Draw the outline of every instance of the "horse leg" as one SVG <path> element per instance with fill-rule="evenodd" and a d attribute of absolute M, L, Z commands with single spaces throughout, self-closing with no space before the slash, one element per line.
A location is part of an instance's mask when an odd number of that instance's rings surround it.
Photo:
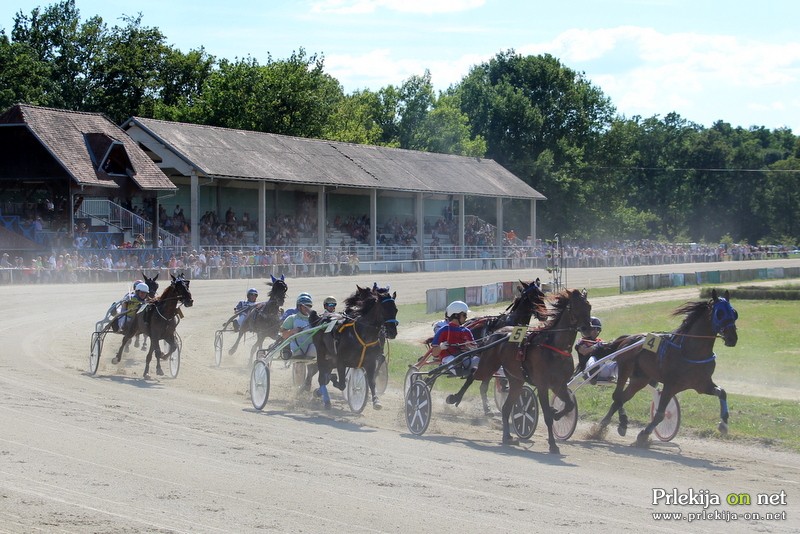
<path fill-rule="evenodd" d="M 490 406 L 488 398 L 488 393 L 489 387 L 491 383 L 491 379 L 486 379 L 481 382 L 479 390 L 483 407 L 484 414 L 488 416 L 493 415 L 493 411 Z"/>
<path fill-rule="evenodd" d="M 719 398 L 720 408 L 720 421 L 718 424 L 718 430 L 723 434 L 727 434 L 728 430 L 728 422 L 729 414 L 727 400 L 727 396 L 725 390 L 719 387 L 710 379 L 707 387 L 702 391 L 698 390 L 698 393 L 716 396 Z"/>
<path fill-rule="evenodd" d="M 676 388 L 675 388 L 670 385 L 665 384 L 659 400 L 658 406 L 649 424 L 641 431 L 637 437 L 636 445 L 642 447 L 647 447 L 649 444 L 650 436 L 656 426 L 662 422 L 664 418 L 666 408 L 672 398 L 677 392 Z"/>
<path fill-rule="evenodd" d="M 252 366 L 252 364 L 255 360 L 255 356 L 257 351 L 261 349 L 265 338 L 266 334 L 261 332 L 257 332 L 257 341 L 253 344 L 250 353 L 249 365 Z"/>
<path fill-rule="evenodd" d="M 375 380 L 376 370 L 376 362 L 372 361 L 367 364 L 366 371 L 368 384 L 372 398 L 373 408 L 377 410 L 381 410 L 383 406 L 380 402 L 375 390 L 376 388 Z"/>
<path fill-rule="evenodd" d="M 319 371 L 318 378 L 318 391 L 323 403 L 324 409 L 331 409 L 331 402 L 327 387 L 330 376 L 329 370 L 321 366 L 318 366 Z M 308 372 L 307 381 L 310 381 L 311 372 Z"/>
<path fill-rule="evenodd" d="M 620 406 L 618 410 L 619 414 L 618 435 L 625 437 L 629 420 L 624 406 Z"/>
<path fill-rule="evenodd" d="M 335 387 L 341 391 L 345 390 L 346 384 L 346 379 L 345 381 L 346 371 L 346 366 L 343 360 L 340 359 L 340 361 L 337 361 L 337 379 L 333 381 Z"/>
<path fill-rule="evenodd" d="M 522 387 L 522 380 L 517 380 L 515 381 L 509 380 L 509 394 L 502 408 L 502 415 L 503 431 L 502 443 L 505 445 L 515 445 L 519 443 L 519 440 L 511 435 L 509 422 L 512 409 L 520 394 Z"/>
<path fill-rule="evenodd" d="M 237 349 L 239 343 L 243 336 L 245 332 L 243 328 L 240 328 L 238 332 L 237 338 L 232 346 L 229 350 L 228 353 L 229 355 L 233 355 Z"/>
<path fill-rule="evenodd" d="M 457 393 L 448 395 L 446 399 L 447 404 L 452 404 L 458 406 L 462 399 L 464 394 L 469 387 L 474 381 L 474 373 L 470 373 L 465 380 L 465 382 Z"/>
<path fill-rule="evenodd" d="M 151 339 L 151 345 L 146 357 L 146 363 L 143 375 L 143 378 L 148 379 L 150 378 L 149 373 L 149 369 L 154 350 L 157 350 L 158 344 Z"/>
<path fill-rule="evenodd" d="M 323 373 L 327 376 L 329 375 L 329 372 L 325 373 L 322 372 L 318 364 L 312 363 L 307 364 L 306 378 L 303 387 L 304 391 L 309 391 L 311 387 L 311 382 L 314 374 L 319 372 L 318 382 L 319 381 L 323 380 Z M 328 380 L 326 377 L 324 384 L 321 383 L 320 385 L 327 385 Z"/>
<path fill-rule="evenodd" d="M 539 402 L 548 432 L 548 436 L 549 452 L 555 454 L 559 454 L 560 450 L 556 442 L 552 429 L 555 418 L 553 409 L 550 404 L 548 396 L 548 389 L 545 385 L 541 387 L 537 387 L 537 393 Z M 558 392 L 559 398 L 565 402 L 565 407 L 563 412 L 559 413 L 558 419 L 565 413 L 572 409 L 572 402 L 568 395 L 564 392 Z"/>
<path fill-rule="evenodd" d="M 117 352 L 116 356 L 112 359 L 112 363 L 116 364 L 121 361 L 121 355 L 123 351 L 126 347 L 130 340 L 132 336 L 132 334 L 125 333 L 123 336 L 122 342 Z"/>

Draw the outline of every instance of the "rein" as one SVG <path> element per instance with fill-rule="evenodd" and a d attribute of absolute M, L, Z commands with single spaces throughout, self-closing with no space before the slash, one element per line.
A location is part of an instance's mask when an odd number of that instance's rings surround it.
<path fill-rule="evenodd" d="M 353 321 L 354 322 L 348 322 L 341 326 L 338 331 L 341 335 L 347 327 L 353 327 L 353 332 L 357 340 L 360 344 L 362 348 L 360 357 L 358 363 L 357 367 L 362 367 L 364 359 L 365 359 L 366 351 L 369 347 L 379 344 L 379 338 L 371 342 L 365 342 L 361 337 L 355 327 L 357 322 Z"/>

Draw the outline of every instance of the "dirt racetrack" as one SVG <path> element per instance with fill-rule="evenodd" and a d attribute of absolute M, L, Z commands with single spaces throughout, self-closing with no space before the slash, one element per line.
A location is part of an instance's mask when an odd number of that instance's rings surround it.
<path fill-rule="evenodd" d="M 128 287 L 118 284 L 26 286 L 0 286 L 3 310 L 0 339 L 0 533 L 176 532 L 197 533 L 236 532 L 597 532 L 800 532 L 800 455 L 715 439 L 699 440 L 680 435 L 671 443 L 656 442 L 647 450 L 632 447 L 637 427 L 621 438 L 612 428 L 603 442 L 585 440 L 581 426 L 557 455 L 547 453 L 546 432 L 541 421 L 532 441 L 513 447 L 502 447 L 497 421 L 482 416 L 477 402 L 451 408 L 434 389 L 433 421 L 426 435 L 417 438 L 407 431 L 402 411 L 401 384 L 390 383 L 380 412 L 368 406 L 362 415 L 353 415 L 337 392 L 332 411 L 324 411 L 311 397 L 294 395 L 288 370 L 275 370 L 269 402 L 263 412 L 255 411 L 245 394 L 250 376 L 245 349 L 224 358 L 220 369 L 213 363 L 213 334 L 252 284 L 266 295 L 265 281 L 193 281 L 191 287 L 195 302 L 178 329 L 184 342 L 179 378 L 141 379 L 145 355 L 132 347 L 118 366 L 110 363 L 121 337 L 109 334 L 96 377 L 86 374 L 90 336 L 95 322 Z M 426 289 L 541 277 L 543 272 L 485 271 L 287 280 L 290 298 L 306 289 L 318 299 L 331 293 L 340 299 L 355 290 L 355 284 L 390 283 L 400 303 L 423 302 Z M 569 270 L 570 287 L 613 286 L 623 272 L 686 272 L 716 268 L 754 268 L 765 264 L 751 262 L 638 268 Z M 413 339 L 429 325 L 405 324 L 401 315 L 400 337 Z M 726 504 L 728 494 L 750 494 L 751 505 Z M 594 301 L 596 309 L 625 304 L 626 296 Z M 653 502 L 660 490 L 672 499 L 687 499 L 683 505 Z M 656 513 L 682 514 L 674 519 L 654 519 Z M 797 266 L 800 260 L 785 260 L 768 265 Z M 757 494 L 766 495 L 772 504 L 757 504 Z M 670 298 L 684 298 L 677 289 Z"/>

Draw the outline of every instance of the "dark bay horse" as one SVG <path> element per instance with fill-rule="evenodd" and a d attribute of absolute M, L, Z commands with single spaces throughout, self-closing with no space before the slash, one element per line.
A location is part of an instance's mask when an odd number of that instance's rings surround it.
<path fill-rule="evenodd" d="M 618 367 L 618 377 L 611 407 L 599 424 L 600 433 L 606 428 L 615 412 L 619 410 L 640 390 L 649 383 L 663 383 L 663 388 L 658 406 L 651 421 L 637 436 L 637 446 L 647 446 L 653 429 L 663 420 L 667 405 L 674 395 L 684 390 L 693 389 L 702 394 L 718 396 L 720 405 L 719 431 L 726 434 L 729 415 L 725 391 L 713 382 L 712 377 L 715 367 L 715 356 L 713 349 L 716 338 L 721 336 L 726 346 L 734 347 L 738 340 L 736 321 L 739 315 L 729 302 L 729 291 L 721 298 L 714 289 L 711 300 L 685 303 L 673 312 L 674 316 L 685 315 L 682 324 L 670 334 L 639 334 L 617 338 L 609 349 L 613 351 L 627 347 L 632 349 L 615 357 Z M 624 436 L 628 418 L 620 415 L 620 434 Z"/>
<path fill-rule="evenodd" d="M 157 279 L 160 273 L 156 273 L 154 277 L 150 278 L 142 271 L 143 280 L 148 287 L 148 298 L 151 299 L 155 298 L 159 286 Z M 141 350 L 143 351 L 147 350 L 147 338 L 145 337 L 141 344 Z M 135 339 L 134 346 L 139 348 L 140 344 L 138 334 Z M 126 347 L 126 350 L 130 347 Z"/>
<path fill-rule="evenodd" d="M 537 285 L 533 283 L 528 284 L 520 280 L 519 294 L 506 309 L 504 313 L 497 316 L 486 316 L 469 319 L 463 325 L 470 329 L 478 346 L 484 345 L 492 333 L 505 326 L 521 326 L 528 325 L 534 315 L 540 321 L 546 320 L 548 316 L 545 301 L 545 295 Z M 493 412 L 490 407 L 487 392 L 492 378 L 491 376 L 481 381 L 480 392 L 484 413 L 490 416 Z M 466 379 L 460 390 L 456 393 L 447 397 L 447 403 L 458 405 L 461 401 L 463 396 L 474 380 L 472 373 Z M 432 337 L 426 342 L 431 343 Z"/>
<path fill-rule="evenodd" d="M 340 390 L 344 390 L 346 368 L 364 368 L 374 410 L 383 408 L 375 391 L 375 375 L 379 359 L 383 352 L 381 342 L 383 338 L 394 339 L 397 335 L 397 318 L 396 293 L 390 293 L 389 288 L 381 288 L 376 285 L 372 289 L 357 287 L 356 292 L 345 300 L 345 315 L 320 316 L 321 321 L 337 321 L 336 326 L 329 332 L 321 330 L 315 334 L 314 341 L 317 352 L 318 378 L 319 389 L 325 408 L 330 408 L 331 405 L 326 383 L 333 380 L 333 385 Z M 332 371 L 335 367 L 337 376 L 332 378 Z"/>
<path fill-rule="evenodd" d="M 233 354 L 238 347 L 240 341 L 246 332 L 252 332 L 256 334 L 257 338 L 250 351 L 250 359 L 252 363 L 256 351 L 261 348 L 266 337 L 274 339 L 279 339 L 280 318 L 288 287 L 282 274 L 279 279 L 271 275 L 271 281 L 266 284 L 271 287 L 268 296 L 268 300 L 251 306 L 247 311 L 247 315 L 239 330 L 237 338 L 233 345 L 229 350 L 229 354 Z M 226 324 L 237 318 L 238 312 L 226 322 Z"/>
<path fill-rule="evenodd" d="M 160 360 L 167 358 L 178 348 L 175 338 L 175 329 L 179 321 L 179 305 L 190 307 L 194 304 L 189 288 L 189 280 L 185 280 L 182 273 L 177 277 L 171 275 L 172 280 L 169 286 L 142 312 L 136 314 L 131 328 L 127 330 L 119 350 L 111 363 L 120 363 L 122 349 L 132 336 L 138 333 L 144 333 L 149 337 L 151 345 L 146 357 L 146 363 L 143 376 L 149 379 L 149 368 L 153 353 L 157 352 L 157 375 L 163 375 Z M 166 355 L 162 354 L 158 342 L 163 339 L 168 343 L 170 348 Z"/>
<path fill-rule="evenodd" d="M 527 382 L 536 387 L 540 405 L 548 431 L 549 449 L 551 453 L 559 453 L 552 429 L 553 422 L 572 410 L 574 405 L 566 385 L 575 370 L 571 350 L 579 330 L 590 326 L 591 306 L 584 291 L 565 290 L 549 297 L 548 318 L 542 327 L 529 331 L 520 344 L 509 341 L 493 343 L 509 333 L 510 328 L 504 328 L 491 335 L 487 343 L 488 349 L 481 354 L 478 368 L 474 379 L 482 380 L 493 375 L 502 365 L 509 383 L 509 393 L 502 410 L 504 444 L 515 444 L 519 441 L 511 436 L 509 420 L 512 408 L 521 394 L 523 384 Z M 563 410 L 554 413 L 549 400 L 549 391 L 553 391 L 564 403 Z"/>

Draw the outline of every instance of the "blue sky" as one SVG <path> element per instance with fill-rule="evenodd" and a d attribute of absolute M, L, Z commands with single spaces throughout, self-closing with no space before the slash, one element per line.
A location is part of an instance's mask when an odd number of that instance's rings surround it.
<path fill-rule="evenodd" d="M 281 60 L 300 48 L 325 56 L 325 70 L 340 81 L 346 92 L 401 84 L 407 77 L 429 70 L 438 91 L 458 82 L 473 67 L 512 47 L 521 54 L 551 53 L 568 67 L 583 73 L 612 100 L 620 115 L 650 117 L 676 111 L 684 118 L 708 127 L 720 118 L 736 126 L 788 127 L 800 136 L 800 2 L 785 0 L 744 1 L 740 0 L 582 0 L 557 2 L 536 0 L 252 0 L 223 2 L 206 0 L 138 0 L 134 2 L 75 0 L 83 19 L 99 14 L 108 25 L 120 24 L 120 15 L 142 13 L 144 25 L 159 27 L 170 43 L 185 52 L 201 46 L 219 58 L 253 57 L 265 64 L 268 55 Z M 55 3 L 19 0 L 0 9 L 0 25 L 9 33 L 15 13 Z"/>

